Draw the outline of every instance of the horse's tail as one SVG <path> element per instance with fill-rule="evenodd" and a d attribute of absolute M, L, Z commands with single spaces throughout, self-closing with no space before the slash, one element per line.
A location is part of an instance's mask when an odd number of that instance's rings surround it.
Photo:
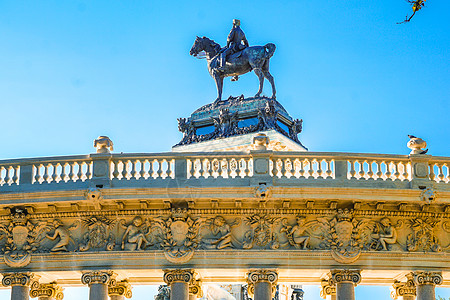
<path fill-rule="evenodd" d="M 265 57 L 266 59 L 270 59 L 273 55 L 276 49 L 276 48 L 275 44 L 271 43 L 269 43 L 264 46 L 265 52 Z"/>

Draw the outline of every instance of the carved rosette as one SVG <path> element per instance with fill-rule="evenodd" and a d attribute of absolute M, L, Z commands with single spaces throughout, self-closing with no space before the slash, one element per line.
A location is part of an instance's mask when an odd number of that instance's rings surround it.
<path fill-rule="evenodd" d="M 3 273 L 2 285 L 6 287 L 11 286 L 15 286 L 19 285 L 24 286 L 30 286 L 33 282 L 34 277 L 35 279 L 35 275 L 32 273 L 27 272 L 23 273 Z"/>
<path fill-rule="evenodd" d="M 123 296 L 127 298 L 131 298 L 132 296 L 132 288 L 128 281 L 126 280 L 122 280 L 124 281 L 117 282 L 116 285 L 108 287 L 108 295 L 111 296 Z"/>
<path fill-rule="evenodd" d="M 92 272 L 87 272 L 82 274 L 81 281 L 82 283 L 89 286 L 92 284 L 105 284 L 109 286 L 113 286 L 116 285 L 116 278 L 117 274 L 112 271 L 90 271 Z"/>
<path fill-rule="evenodd" d="M 253 298 L 255 288 L 255 284 L 259 282 L 268 282 L 271 284 L 272 288 L 272 297 L 276 296 L 275 295 L 278 278 L 278 274 L 276 270 L 267 270 L 261 269 L 263 270 L 251 270 L 248 274 L 247 278 L 248 290 L 249 296 L 250 294 Z"/>
<path fill-rule="evenodd" d="M 330 295 L 336 295 L 336 286 L 331 283 L 327 280 L 323 280 L 321 283 L 320 296 L 321 298 L 326 299 L 327 296 Z"/>
<path fill-rule="evenodd" d="M 173 270 L 164 270 L 164 275 L 163 279 L 166 284 L 170 286 L 173 282 L 180 282 L 191 283 L 194 278 L 194 270 L 190 269 L 177 269 Z"/>
<path fill-rule="evenodd" d="M 361 279 L 361 277 L 360 270 L 332 270 L 331 273 L 331 282 L 334 285 L 338 283 L 349 282 L 353 283 L 355 286 L 360 283 Z"/>
<path fill-rule="evenodd" d="M 399 296 L 400 297 L 407 296 L 416 296 L 416 288 L 414 282 L 411 277 L 405 282 L 401 282 L 397 281 L 390 287 L 391 295 L 392 299 L 397 300 Z"/>
<path fill-rule="evenodd" d="M 41 297 L 47 297 L 52 298 L 57 300 L 61 300 L 64 298 L 63 289 L 62 287 L 55 282 L 53 282 L 46 284 L 39 284 L 39 282 L 35 281 L 34 281 L 31 287 L 30 291 L 30 295 L 32 298 Z"/>
<path fill-rule="evenodd" d="M 442 284 L 443 280 L 442 273 L 440 272 L 412 272 L 411 274 L 415 284 L 418 285 L 430 284 L 431 285 L 438 285 Z"/>

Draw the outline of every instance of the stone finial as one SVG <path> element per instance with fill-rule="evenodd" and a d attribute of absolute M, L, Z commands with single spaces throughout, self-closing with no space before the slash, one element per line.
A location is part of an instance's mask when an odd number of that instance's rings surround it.
<path fill-rule="evenodd" d="M 100 153 L 110 153 L 110 151 L 113 151 L 113 143 L 111 139 L 109 137 L 105 136 L 99 136 L 98 138 L 94 140 L 94 147 L 96 147 L 97 151 L 95 152 Z"/>
<path fill-rule="evenodd" d="M 24 286 L 30 286 L 36 278 L 35 274 L 33 273 L 28 272 L 24 272 L 22 273 L 3 273 L 2 285 L 6 287 L 11 286 L 19 286 L 17 285 Z"/>
<path fill-rule="evenodd" d="M 360 270 L 331 270 L 331 282 L 334 286 L 336 283 L 347 282 L 352 282 L 355 286 L 360 283 L 361 279 L 361 277 Z"/>
<path fill-rule="evenodd" d="M 428 284 L 433 285 L 439 285 L 443 283 L 443 279 L 442 274 L 441 272 L 431 272 L 419 271 L 417 272 L 413 272 L 407 275 L 409 276 L 407 277 L 413 279 L 415 284 L 418 285 Z"/>
<path fill-rule="evenodd" d="M 395 281 L 393 285 L 390 288 L 390 292 L 392 299 L 397 300 L 399 296 L 400 297 L 407 296 L 416 296 L 416 288 L 414 283 L 412 279 L 410 278 L 405 282 Z"/>
<path fill-rule="evenodd" d="M 322 280 L 321 284 L 320 293 L 320 297 L 324 299 L 326 299 L 327 296 L 332 295 L 336 295 L 336 286 L 332 284 L 329 280 Z"/>
<path fill-rule="evenodd" d="M 184 282 L 189 283 L 193 280 L 194 276 L 194 270 L 190 269 L 175 269 L 173 270 L 164 270 L 164 275 L 163 279 L 166 284 L 170 286 L 173 282 Z"/>
<path fill-rule="evenodd" d="M 427 147 L 427 144 L 423 139 L 416 137 L 412 135 L 408 135 L 408 136 L 410 139 L 407 144 L 407 147 L 411 149 L 410 155 L 415 154 L 426 154 L 428 150 L 428 149 L 425 150 L 423 149 Z"/>
<path fill-rule="evenodd" d="M 254 149 L 257 150 L 267 150 L 267 145 L 269 145 L 269 139 L 266 134 L 262 133 L 259 133 L 254 136 L 253 141 Z"/>
<path fill-rule="evenodd" d="M 30 295 L 32 298 L 41 297 L 46 297 L 58 300 L 62 300 L 64 297 L 63 291 L 64 289 L 59 285 L 55 282 L 53 282 L 45 284 L 39 284 L 39 282 L 38 281 L 34 281 L 31 287 L 30 291 Z"/>
<path fill-rule="evenodd" d="M 111 296 L 123 296 L 127 298 L 131 298 L 132 296 L 132 288 L 130 284 L 127 280 L 122 280 L 124 281 L 117 282 L 116 285 L 108 287 L 108 295 Z"/>
<path fill-rule="evenodd" d="M 276 296 L 275 295 L 278 278 L 278 274 L 276 270 L 272 270 L 260 269 L 258 270 L 251 270 L 247 275 L 248 292 L 250 295 L 254 295 L 255 285 L 256 283 L 261 282 L 267 282 L 271 284 L 272 288 L 272 297 Z"/>
<path fill-rule="evenodd" d="M 116 283 L 116 279 L 117 275 L 115 272 L 111 271 L 93 271 L 89 272 L 84 272 L 81 278 L 81 282 L 89 286 L 92 284 L 105 284 L 109 286 L 114 286 Z"/>

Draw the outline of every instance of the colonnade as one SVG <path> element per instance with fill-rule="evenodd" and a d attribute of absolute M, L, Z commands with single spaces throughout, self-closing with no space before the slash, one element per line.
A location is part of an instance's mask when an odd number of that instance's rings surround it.
<path fill-rule="evenodd" d="M 11 300 L 28 300 L 30 296 L 39 300 L 63 300 L 63 288 L 55 282 L 45 283 L 40 283 L 38 275 L 28 272 L 22 273 L 3 273 L 2 285 L 6 287 L 11 287 Z M 415 271 L 407 274 L 404 282 L 395 281 L 391 288 L 391 297 L 395 300 L 435 300 L 435 286 L 443 283 L 442 272 Z M 131 286 L 127 280 L 116 281 L 117 274 L 112 271 L 91 271 L 82 273 L 81 282 L 89 287 L 89 300 L 122 300 L 132 297 Z M 335 269 L 330 271 L 328 275 L 321 283 L 321 297 L 327 300 L 355 300 L 355 288 L 361 281 L 361 270 Z M 200 276 L 194 269 L 171 269 L 164 271 L 163 281 L 171 288 L 170 300 L 192 300 L 202 297 L 201 280 Z M 254 269 L 247 272 L 248 293 L 254 300 L 271 300 L 274 296 L 278 279 L 278 270 L 264 269 Z"/>

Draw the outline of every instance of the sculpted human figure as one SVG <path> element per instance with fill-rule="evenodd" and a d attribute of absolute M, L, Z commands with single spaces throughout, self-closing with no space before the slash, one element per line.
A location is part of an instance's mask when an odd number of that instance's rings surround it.
<path fill-rule="evenodd" d="M 227 44 L 224 51 L 220 55 L 220 65 L 219 70 L 223 70 L 226 62 L 226 58 L 230 55 L 240 51 L 250 46 L 246 38 L 244 33 L 240 27 L 240 20 L 234 18 L 233 23 L 233 27 L 230 32 L 227 38 Z M 238 76 L 234 76 L 232 80 L 234 81 L 238 79 Z"/>
<path fill-rule="evenodd" d="M 145 238 L 144 232 L 143 234 L 142 230 L 142 226 L 143 222 L 142 217 L 136 216 L 131 223 L 127 228 L 123 236 L 122 241 L 122 245 L 121 247 L 123 251 L 126 246 L 127 250 L 143 250 L 141 247 L 151 243 Z"/>
<path fill-rule="evenodd" d="M 292 237 L 295 243 L 304 250 L 306 250 L 310 239 L 310 237 L 305 235 L 305 230 L 308 228 L 304 227 L 306 220 L 306 218 L 304 217 L 297 217 L 297 223 L 296 225 L 292 227 L 291 231 L 288 233 L 293 236 Z"/>
<path fill-rule="evenodd" d="M 219 235 L 220 237 L 216 240 L 212 242 L 211 243 L 211 244 L 216 246 L 217 249 L 223 249 L 231 246 L 231 229 L 229 225 L 228 225 L 223 217 L 219 216 L 217 216 L 213 221 L 211 225 L 211 230 L 212 232 L 215 236 Z"/>
<path fill-rule="evenodd" d="M 64 251 L 68 251 L 66 246 L 69 244 L 70 238 L 70 234 L 68 229 L 63 226 L 62 222 L 58 220 L 54 220 L 53 223 L 54 228 L 55 226 L 55 231 L 52 237 L 48 234 L 46 235 L 50 240 L 54 240 L 59 237 L 60 239 L 58 243 L 54 246 L 52 248 L 50 251 L 53 252 Z"/>
<path fill-rule="evenodd" d="M 387 245 L 390 244 L 395 244 L 397 240 L 397 230 L 392 226 L 391 221 L 387 218 L 383 218 L 380 222 L 383 227 L 383 232 L 382 230 L 379 234 L 377 249 L 380 245 L 382 248 L 382 250 L 388 250 Z"/>

